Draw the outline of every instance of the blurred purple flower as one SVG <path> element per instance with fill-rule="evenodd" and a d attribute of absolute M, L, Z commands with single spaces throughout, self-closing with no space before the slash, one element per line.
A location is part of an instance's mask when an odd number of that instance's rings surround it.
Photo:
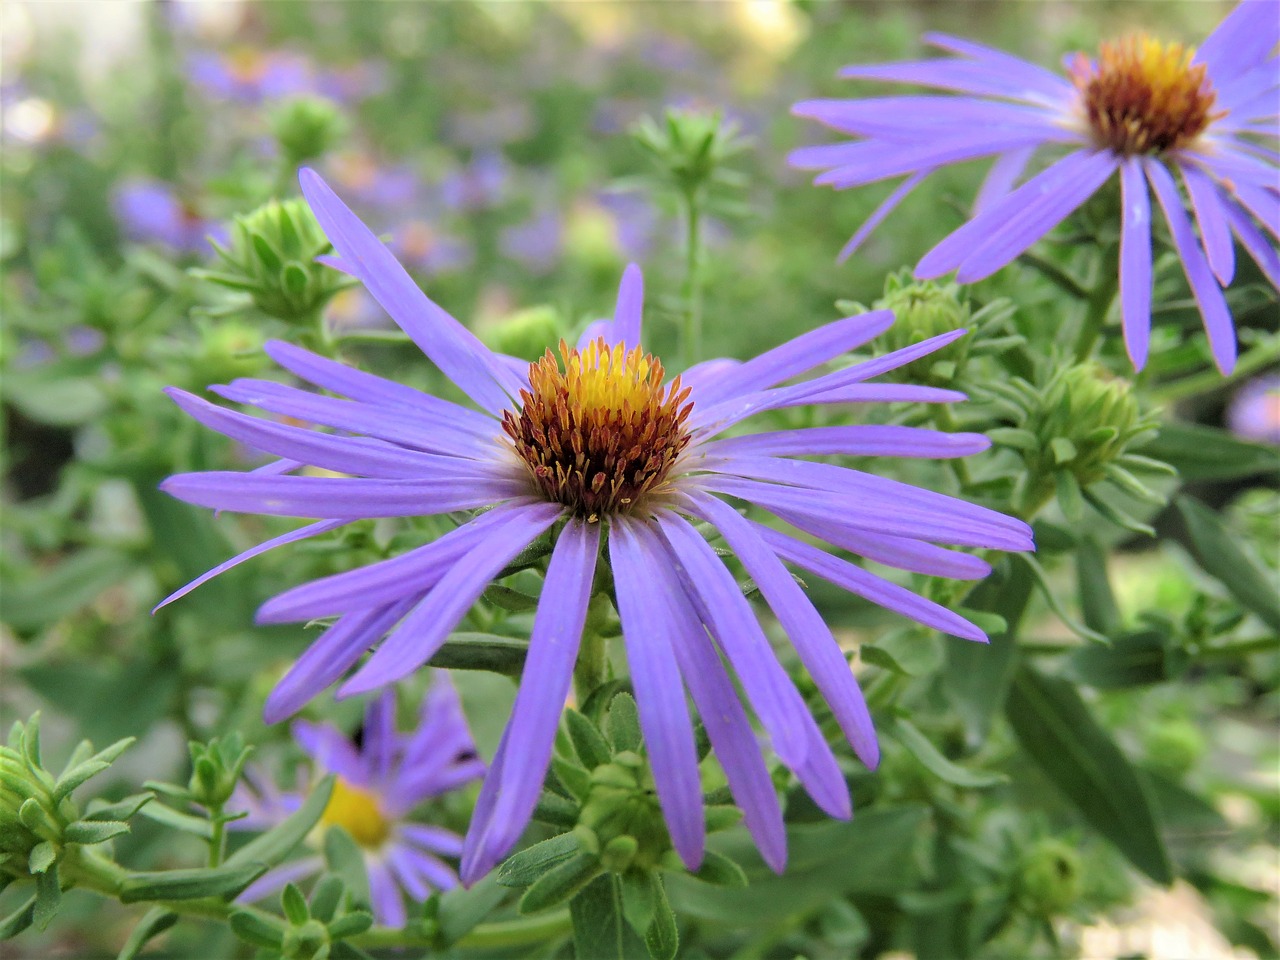
<path fill-rule="evenodd" d="M 468 211 L 493 207 L 499 204 L 503 199 L 509 184 L 510 170 L 505 159 L 499 151 L 479 151 L 469 163 L 444 177 L 439 185 L 440 199 L 447 208 L 460 211 Z"/>
<path fill-rule="evenodd" d="M 410 165 L 403 163 L 383 163 L 366 150 L 353 149 L 339 152 L 329 157 L 326 162 L 326 170 L 332 179 L 362 204 L 373 207 L 384 213 L 402 214 L 405 208 L 420 203 L 421 183 Z"/>
<path fill-rule="evenodd" d="M 975 202 L 975 216 L 929 251 L 915 268 L 918 278 L 933 278 L 955 270 L 960 283 L 980 281 L 1010 263 L 1118 174 L 1122 204 L 1119 249 L 1119 284 L 1126 349 L 1137 370 L 1147 362 L 1152 298 L 1152 214 L 1148 183 L 1153 191 L 1199 307 L 1216 363 L 1224 373 L 1234 368 L 1237 347 L 1231 315 L 1222 290 L 1234 276 L 1233 233 L 1271 282 L 1280 289 L 1280 257 L 1259 227 L 1280 237 L 1280 170 L 1276 153 L 1251 139 L 1280 137 L 1280 100 L 1276 93 L 1280 23 L 1275 0 L 1243 0 L 1196 51 L 1141 35 L 1102 45 L 1096 61 L 1079 54 L 1064 77 L 999 50 L 942 34 L 926 34 L 926 42 L 959 57 L 846 68 L 844 77 L 913 84 L 961 93 L 965 96 L 907 96 L 799 102 L 792 111 L 859 139 L 855 142 L 803 148 L 790 155 L 793 166 L 825 170 L 814 182 L 843 189 L 905 175 L 905 179 L 844 247 L 845 257 L 923 180 L 942 167 L 981 157 L 997 157 Z M 1069 148 L 1067 154 L 1015 189 L 1036 151 L 1045 146 Z M 1197 238 L 1172 172 L 1180 173 L 1199 231 Z"/>
<path fill-rule="evenodd" d="M 158 242 L 181 252 L 200 253 L 210 251 L 209 238 L 223 242 L 227 235 L 225 227 L 204 217 L 180 199 L 173 185 L 160 181 L 136 179 L 119 184 L 113 195 L 113 207 L 123 230 L 130 239 L 140 242 Z"/>
<path fill-rule="evenodd" d="M 544 209 L 521 223 L 505 228 L 500 236 L 500 249 L 505 256 L 521 264 L 534 274 L 547 274 L 559 263 L 562 254 L 564 226 L 562 218 L 554 210 Z"/>
<path fill-rule="evenodd" d="M 658 225 L 658 219 L 651 203 L 643 194 L 636 192 L 603 191 L 596 193 L 596 200 L 610 217 L 614 225 L 618 247 L 627 260 L 644 260 L 651 248 Z"/>
<path fill-rule="evenodd" d="M 460 856 L 463 838 L 444 828 L 412 822 L 408 817 L 420 804 L 481 777 L 484 773 L 454 687 L 443 677 L 435 681 L 423 703 L 418 726 L 411 734 L 396 731 L 394 692 L 388 691 L 368 705 L 359 745 L 333 727 L 299 721 L 291 728 L 296 742 L 314 760 L 317 774 L 334 773 L 337 779 L 320 823 L 322 830 L 341 825 L 360 846 L 369 880 L 375 919 L 382 925 L 401 928 L 408 919 L 402 892 L 415 902 L 424 902 L 434 890 L 446 890 L 458 885 L 457 873 L 440 858 Z M 265 830 L 275 826 L 301 805 L 302 793 L 282 790 L 255 771 L 249 773 L 229 802 L 227 811 L 246 811 L 249 816 L 229 823 L 233 830 Z M 312 855 L 272 868 L 237 898 L 247 903 L 268 897 L 289 884 L 323 871 L 323 857 Z"/>
<path fill-rule="evenodd" d="M 1280 373 L 1253 379 L 1240 388 L 1235 394 L 1227 410 L 1227 422 L 1231 431 L 1240 437 L 1280 445 Z"/>
<path fill-rule="evenodd" d="M 265 50 L 242 46 L 226 52 L 200 50 L 188 52 L 186 66 L 189 79 L 210 98 L 248 104 L 254 104 L 316 90 L 316 82 L 311 64 L 299 55 L 285 51 Z"/>
<path fill-rule="evenodd" d="M 495 148 L 504 144 L 525 139 L 533 132 L 534 118 L 528 104 L 520 102 L 506 102 L 481 111 L 457 111 L 447 119 L 447 141 L 456 145 L 471 148 Z"/>
<path fill-rule="evenodd" d="M 883 425 L 835 426 L 716 438 L 758 412 L 798 406 L 886 401 L 953 402 L 964 395 L 938 388 L 866 381 L 937 351 L 966 332 L 956 331 L 798 383 L 792 382 L 888 330 L 893 316 L 884 310 L 835 321 L 740 365 L 700 364 L 665 385 L 661 363 L 640 350 L 643 280 L 634 264 L 624 273 L 613 321 L 592 324 L 576 348 L 562 347 L 564 370 L 549 356 L 532 365 L 495 353 L 424 295 L 385 247 L 312 170 L 303 170 L 302 190 L 336 251 L 334 263 L 358 278 L 434 364 L 481 409 L 458 405 L 279 342 L 268 343 L 267 354 L 295 375 L 346 400 L 256 379 L 212 388 L 225 399 L 355 434 L 327 434 L 227 410 L 173 387 L 168 392 L 181 408 L 205 425 L 283 458 L 284 473 L 309 463 L 350 477 L 270 476 L 215 471 L 174 475 L 161 486 L 180 500 L 219 510 L 328 518 L 252 547 L 174 593 L 165 604 L 245 559 L 363 518 L 423 516 L 484 509 L 458 528 L 406 554 L 290 589 L 265 603 L 257 617 L 267 624 L 339 616 L 267 697 L 267 720 L 286 718 L 374 651 L 339 690 L 340 697 L 378 689 L 405 677 L 430 660 L 489 584 L 529 544 L 563 522 L 550 557 L 515 706 L 479 798 L 464 852 L 462 876 L 471 883 L 490 869 L 521 836 L 539 796 L 568 690 L 606 529 L 625 646 L 660 804 L 679 855 L 694 868 L 702 861 L 705 835 L 697 756 L 684 690 L 687 683 L 750 830 L 769 865 L 781 871 L 787 853 L 781 808 L 750 723 L 719 656 L 724 653 L 777 753 L 823 810 L 841 818 L 852 814 L 848 789 L 830 747 L 778 659 L 734 576 L 693 524 L 713 524 L 759 587 L 857 754 L 870 766 L 879 759 L 870 715 L 840 647 L 784 561 L 945 634 L 983 641 L 982 630 L 950 610 L 800 539 L 743 517 L 725 498 L 755 504 L 804 532 L 871 559 L 917 573 L 978 579 L 991 571 L 985 560 L 937 545 L 1033 550 L 1028 524 L 968 502 L 860 471 L 794 457 L 840 455 L 952 458 L 988 449 L 982 435 Z"/>
<path fill-rule="evenodd" d="M 423 220 L 408 220 L 393 231 L 390 246 L 398 259 L 409 268 L 428 274 L 436 274 L 460 269 L 470 265 L 474 257 L 474 252 L 470 244 L 460 239 L 447 235 Z"/>
<path fill-rule="evenodd" d="M 341 67 L 331 67 L 320 71 L 315 83 L 315 91 L 339 104 L 355 104 L 385 92 L 389 82 L 387 65 L 381 60 L 364 60 Z"/>

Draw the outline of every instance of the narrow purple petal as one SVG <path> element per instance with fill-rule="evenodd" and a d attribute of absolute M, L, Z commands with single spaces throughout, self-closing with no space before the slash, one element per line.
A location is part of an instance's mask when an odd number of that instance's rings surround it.
<path fill-rule="evenodd" d="M 879 383 L 875 384 L 857 384 L 825 390 L 799 399 L 793 394 L 776 391 L 772 403 L 766 409 L 806 405 L 887 402 L 918 403 L 948 403 L 963 402 L 969 398 L 961 391 L 911 384 Z"/>
<path fill-rule="evenodd" d="M 984 45 L 974 41 L 937 32 L 928 32 L 921 37 L 925 43 L 940 49 L 988 63 L 1006 77 L 1019 82 L 1026 88 L 1025 98 L 1031 98 L 1033 91 L 1055 101 L 1069 100 L 1075 93 L 1073 85 L 1065 79 L 1040 66 L 1001 50 Z"/>
<path fill-rule="evenodd" d="M 1250 212 L 1273 236 L 1280 238 L 1280 197 L 1271 189 L 1259 187 L 1240 181 L 1234 181 L 1232 187 L 1236 200 Z M 1272 170 L 1272 176 L 1276 177 L 1276 172 Z"/>
<path fill-rule="evenodd" d="M 651 554 L 632 530 L 640 522 L 617 516 L 610 525 L 609 549 L 622 628 L 641 724 L 661 807 L 675 848 L 688 869 L 697 870 L 704 856 L 705 828 L 695 740 L 671 638 L 660 590 L 650 572 L 661 559 Z"/>
<path fill-rule="evenodd" d="M 161 483 L 160 488 L 176 498 L 196 505 L 231 511 L 269 515 L 351 520 L 368 518 L 436 515 L 453 511 L 474 509 L 528 493 L 528 482 L 517 479 L 488 479 L 471 474 L 423 481 L 382 480 L 302 476 L 262 477 L 231 471 L 175 474 Z"/>
<path fill-rule="evenodd" d="M 403 927 L 407 920 L 407 913 L 400 889 L 387 866 L 382 862 L 366 855 L 366 870 L 369 882 L 373 911 L 376 921 L 381 925 L 397 929 Z"/>
<path fill-rule="evenodd" d="M 245 561 L 283 545 L 295 542 L 335 530 L 344 525 L 346 521 L 320 521 L 260 543 L 216 566 L 172 593 L 153 608 L 152 613 L 187 594 L 209 580 Z"/>
<path fill-rule="evenodd" d="M 486 847 L 484 840 L 500 790 L 500 786 L 506 763 L 507 747 L 511 738 L 512 727 L 509 721 L 504 728 L 484 782 L 481 786 L 464 841 L 460 867 L 460 876 L 465 887 L 472 885 L 491 870 L 502 857 L 503 852 L 494 853 Z"/>
<path fill-rule="evenodd" d="M 640 346 L 644 297 L 643 275 L 638 265 L 632 263 L 625 269 L 620 285 L 615 309 L 613 333 L 614 342 L 625 344 L 628 350 Z"/>
<path fill-rule="evenodd" d="M 336 774 L 343 780 L 355 786 L 370 787 L 369 771 L 362 758 L 346 735 L 330 726 L 311 723 L 307 721 L 296 721 L 291 728 L 291 733 L 296 743 L 325 771 Z"/>
<path fill-rule="evenodd" d="M 841 250 L 837 258 L 837 263 L 843 263 L 857 250 L 866 239 L 933 171 L 928 169 L 913 174 L 902 182 L 876 209 L 859 228 Z"/>
<path fill-rule="evenodd" d="M 1280 256 L 1272 245 L 1244 211 L 1229 202 L 1224 209 L 1235 234 L 1273 286 L 1280 290 Z"/>
<path fill-rule="evenodd" d="M 424 295 L 389 250 L 330 189 L 315 171 L 305 168 L 298 174 L 302 191 L 324 231 L 345 262 L 385 310 L 441 371 L 483 408 L 495 414 L 511 406 L 511 398 L 519 395 L 519 382 L 478 338 Z"/>
<path fill-rule="evenodd" d="M 1036 104 L 1061 105 L 1071 96 L 1071 87 L 1057 77 L 1054 84 L 1043 84 L 1026 75 L 1011 73 L 1004 64 L 974 61 L 936 59 L 873 65 L 862 65 L 843 68 L 838 74 L 843 78 L 877 80 L 912 84 L 982 96 L 993 96 Z M 1028 62 L 1025 67 L 1035 70 Z"/>
<path fill-rule="evenodd" d="M 458 879 L 451 869 L 435 857 L 403 845 L 396 845 L 391 847 L 387 856 L 387 863 L 411 898 L 417 901 L 426 900 L 433 890 L 448 890 L 458 886 Z"/>
<path fill-rule="evenodd" d="M 1001 153 L 1017 148 L 1051 142 L 1074 142 L 1075 137 L 1064 129 L 1054 136 L 1038 129 L 1002 133 L 988 137 L 975 134 L 959 135 L 941 141 L 907 145 L 891 141 L 862 141 L 848 146 L 866 148 L 859 151 L 850 150 L 840 163 L 814 179 L 815 185 L 829 185 L 837 189 L 845 189 L 895 177 Z M 789 160 L 795 166 L 802 166 L 794 160 L 801 151 L 796 151 Z"/>
<path fill-rule="evenodd" d="M 404 823 L 399 826 L 400 833 L 409 841 L 427 851 L 440 855 L 454 857 L 460 856 L 463 848 L 463 838 L 454 832 L 441 827 L 414 823 Z"/>
<path fill-rule="evenodd" d="M 879 759 L 879 750 L 870 713 L 849 665 L 831 631 L 774 552 L 745 518 L 716 498 L 703 495 L 691 498 L 695 512 L 718 529 L 756 584 L 793 644 L 802 662 L 831 708 L 844 735 L 859 758 L 870 768 L 875 768 Z"/>
<path fill-rule="evenodd" d="M 1194 62 L 1206 65 L 1212 82 L 1216 85 L 1223 84 L 1238 76 L 1271 53 L 1280 41 L 1280 20 L 1274 0 L 1242 0 L 1198 48 Z"/>
<path fill-rule="evenodd" d="M 973 210 L 975 215 L 985 212 L 991 205 L 1009 194 L 1017 181 L 1022 175 L 1035 152 L 1037 146 L 1027 146 L 1008 151 L 1000 155 L 991 166 L 974 201 Z"/>
<path fill-rule="evenodd" d="M 598 338 L 603 338 L 608 342 L 613 342 L 615 335 L 613 321 L 601 319 L 590 322 L 579 337 L 576 345 L 577 349 L 581 350 Z"/>
<path fill-rule="evenodd" d="M 1146 158 L 1144 168 L 1169 227 L 1175 246 L 1201 314 L 1217 366 L 1225 374 L 1234 369 L 1236 358 L 1236 341 L 1231 316 L 1221 289 L 1211 272 L 1205 255 L 1197 241 L 1171 175 L 1158 160 Z"/>
<path fill-rule="evenodd" d="M 763 526 L 756 523 L 756 530 L 779 556 L 874 604 L 896 612 L 916 622 L 948 634 L 979 642 L 987 642 L 986 634 L 967 620 L 947 609 L 908 590 L 809 544 Z"/>
<path fill-rule="evenodd" d="M 992 441 L 979 433 L 949 433 L 923 428 L 882 425 L 851 425 L 844 426 L 805 428 L 757 433 L 713 441 L 701 448 L 710 456 L 736 455 L 801 456 L 824 455 L 874 456 L 898 456 L 935 459 L 967 456 L 989 450 Z"/>
<path fill-rule="evenodd" d="M 958 268 L 957 280 L 962 283 L 970 283 L 986 278 L 1009 263 L 1057 225 L 1099 189 L 1114 173 L 1118 164 L 1116 156 L 1108 151 L 1098 151 L 1087 156 L 1069 182 L 1061 184 L 1057 189 L 1036 195 L 1030 191 L 1024 207 L 984 244 L 965 258 Z"/>
<path fill-rule="evenodd" d="M 268 871 L 251 884 L 235 898 L 238 903 L 251 903 L 259 901 L 277 893 L 290 883 L 296 882 L 321 872 L 324 868 L 324 860 L 318 856 L 311 856 L 281 865 Z"/>
<path fill-rule="evenodd" d="M 370 772 L 370 781 L 379 785 L 380 791 L 384 794 L 393 777 L 393 764 L 400 745 L 396 722 L 396 700 L 394 691 L 389 689 L 369 702 L 366 708 L 362 732 L 361 753 Z"/>
<path fill-rule="evenodd" d="M 815 120 L 839 132 L 853 136 L 912 143 L 921 142 L 921 131 L 928 130 L 932 137 L 963 135 L 972 136 L 975 124 L 1000 134 L 1038 130 L 1058 134 L 1061 124 L 1059 115 L 1041 108 L 976 98 L 945 96 L 891 96 L 887 97 L 847 99 L 819 99 L 796 103 L 791 110 L 793 115 Z"/>
<path fill-rule="evenodd" d="M 568 693 L 590 596 L 600 537 L 599 525 L 573 519 L 565 526 L 552 554 L 534 624 L 523 674 L 528 680 L 520 685 L 507 730 L 501 770 L 496 763 L 482 786 L 463 861 L 464 876 L 469 879 L 488 869 L 509 850 L 524 830 L 536 804 L 550 759 L 555 733 Z M 478 816 L 484 802 L 493 804 L 483 819 Z"/>
<path fill-rule="evenodd" d="M 1234 245 L 1218 191 L 1211 179 L 1197 168 L 1190 165 L 1180 165 L 1181 173 L 1190 198 L 1203 245 L 1211 269 L 1221 285 L 1227 287 L 1235 276 Z"/>
<path fill-rule="evenodd" d="M 423 600 L 385 640 L 374 654 L 339 691 L 339 696 L 344 697 L 373 690 L 402 678 L 429 660 L 497 574 L 526 546 L 552 525 L 560 511 L 549 513 L 534 507 L 512 510 L 487 538 L 453 563 Z"/>
<path fill-rule="evenodd" d="M 1124 337 L 1127 351 L 1136 371 L 1143 369 L 1147 361 L 1151 320 L 1152 274 L 1152 240 L 1149 196 L 1139 159 L 1128 157 L 1121 166 L 1122 223 L 1120 243 L 1120 291 Z"/>

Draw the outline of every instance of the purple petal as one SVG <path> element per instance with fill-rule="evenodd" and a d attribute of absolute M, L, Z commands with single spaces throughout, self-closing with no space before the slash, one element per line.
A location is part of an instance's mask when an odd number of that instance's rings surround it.
<path fill-rule="evenodd" d="M 1042 83 L 1033 76 L 1021 73 L 1011 73 L 1005 65 L 970 61 L 936 59 L 932 60 L 848 67 L 838 73 L 843 78 L 877 80 L 906 83 L 983 96 L 993 96 L 1036 104 L 1064 105 L 1074 93 L 1071 85 L 1049 73 L 1055 83 Z M 1032 71 L 1039 69 L 1024 61 L 1024 66 Z"/>
<path fill-rule="evenodd" d="M 973 210 L 975 215 L 985 212 L 992 204 L 1006 196 L 1012 190 L 1015 183 L 1022 175 L 1035 152 L 1036 146 L 1028 146 L 1008 151 L 1000 155 L 992 165 L 985 178 L 973 205 Z"/>
<path fill-rule="evenodd" d="M 1271 53 L 1280 41 L 1280 21 L 1274 0 L 1242 0 L 1198 48 L 1194 62 L 1207 65 L 1210 78 L 1215 85 L 1223 84 L 1238 76 Z"/>
<path fill-rule="evenodd" d="M 306 721 L 296 721 L 291 728 L 291 733 L 296 743 L 325 771 L 337 774 L 341 779 L 355 786 L 366 787 L 370 785 L 369 771 L 364 761 L 346 735 L 330 726 L 314 724 Z"/>
<path fill-rule="evenodd" d="M 776 391 L 771 404 L 761 409 L 769 409 L 818 404 L 841 404 L 883 402 L 923 403 L 946 403 L 963 402 L 969 398 L 962 392 L 943 388 L 891 383 L 865 384 L 860 383 L 821 391 L 807 396 L 797 397 L 793 394 Z"/>
<path fill-rule="evenodd" d="M 464 841 L 460 870 L 460 875 L 464 886 L 470 886 L 486 874 L 502 857 L 502 852 L 492 853 L 484 846 L 485 834 L 498 798 L 501 781 L 506 762 L 506 753 L 512 729 L 509 721 L 504 728 L 484 782 L 481 786 Z"/>
<path fill-rule="evenodd" d="M 1242 244 L 1274 287 L 1280 290 L 1280 255 L 1244 211 L 1229 202 L 1224 209 L 1233 229 Z"/>
<path fill-rule="evenodd" d="M 463 858 L 463 876 L 469 879 L 482 875 L 508 851 L 525 829 L 540 794 L 551 754 L 556 729 L 567 697 L 590 597 L 599 543 L 600 527 L 574 518 L 561 533 L 550 562 L 535 619 L 523 676 L 535 681 L 521 683 L 504 738 L 501 768 L 496 761 L 482 786 Z"/>
<path fill-rule="evenodd" d="M 864 698 L 837 641 L 810 601 L 775 554 L 747 520 L 716 498 L 704 495 L 691 498 L 697 515 L 715 526 L 758 586 L 764 598 L 791 640 L 802 662 L 831 708 L 843 733 L 859 758 L 870 768 L 878 766 L 879 754 L 873 723 Z"/>
<path fill-rule="evenodd" d="M 1150 203 L 1140 161 L 1135 158 L 1127 158 L 1121 166 L 1122 225 L 1120 243 L 1120 291 L 1124 337 L 1127 351 L 1135 370 L 1141 370 L 1147 361 L 1151 320 L 1152 266 Z"/>
<path fill-rule="evenodd" d="M 367 692 L 402 678 L 429 660 L 497 574 L 525 547 L 551 526 L 563 509 L 545 510 L 538 507 L 526 507 L 510 512 L 485 540 L 456 561 L 425 597 L 385 640 L 374 654 L 338 692 L 341 697 Z"/>
<path fill-rule="evenodd" d="M 345 521 L 320 521 L 260 543 L 216 566 L 172 593 L 153 608 L 152 613 L 187 594 L 209 580 L 245 561 L 283 545 L 295 542 L 328 532 L 345 525 Z"/>
<path fill-rule="evenodd" d="M 1118 164 L 1116 156 L 1108 151 L 1098 151 L 1087 156 L 1070 180 L 1052 191 L 1038 194 L 1029 192 L 1024 205 L 1007 223 L 984 244 L 965 258 L 957 272 L 957 282 L 970 283 L 986 278 L 1009 263 L 1057 225 L 1099 189 L 1114 173 Z"/>
<path fill-rule="evenodd" d="M 1197 168 L 1190 165 L 1182 165 L 1180 169 L 1190 198 L 1204 248 L 1210 267 L 1222 286 L 1229 286 L 1234 276 L 1234 246 L 1223 208 L 1223 202 L 1213 181 Z"/>
<path fill-rule="evenodd" d="M 859 228 L 838 254 L 837 263 L 843 263 L 858 249 L 865 240 L 884 220 L 899 205 L 934 171 L 922 170 L 912 175 L 902 182 L 876 209 Z"/>
<path fill-rule="evenodd" d="M 840 455 L 858 456 L 899 456 L 934 459 L 967 456 L 990 449 L 991 441 L 980 433 L 947 433 L 930 429 L 887 425 L 852 425 L 845 426 L 805 428 L 758 433 L 713 441 L 702 448 L 710 455 L 744 454 L 778 456 Z"/>
<path fill-rule="evenodd" d="M 371 895 L 373 911 L 376 921 L 381 925 L 397 929 L 403 927 L 407 921 L 407 913 L 400 889 L 387 866 L 380 861 L 367 856 L 365 860 Z"/>
<path fill-rule="evenodd" d="M 391 846 L 387 859 L 387 863 L 411 898 L 417 901 L 425 901 L 434 889 L 447 890 L 457 887 L 458 877 L 445 864 L 435 857 L 402 845 Z"/>
<path fill-rule="evenodd" d="M 927 32 L 922 37 L 923 42 L 940 49 L 988 63 L 1002 75 L 1011 80 L 1015 79 L 1027 89 L 1026 97 L 1031 98 L 1032 90 L 1054 101 L 1067 100 L 1074 96 L 1075 90 L 1070 82 L 1042 67 L 1003 51 L 970 40 L 936 32 Z"/>
<path fill-rule="evenodd" d="M 1217 366 L 1225 374 L 1230 373 L 1236 362 L 1236 340 L 1231 316 L 1221 289 L 1211 272 L 1205 255 L 1197 241 L 1171 175 L 1159 161 L 1147 157 L 1144 161 L 1144 168 L 1169 227 L 1175 246 L 1201 314 Z"/>
<path fill-rule="evenodd" d="M 819 99 L 797 103 L 791 108 L 792 115 L 813 119 L 839 132 L 853 136 L 909 143 L 922 141 L 925 130 L 933 140 L 943 136 L 972 136 L 975 126 L 1003 134 L 1015 132 L 1024 133 L 1036 130 L 1057 134 L 1061 125 L 1060 116 L 1043 108 L 974 98 L 947 96 L 893 96 L 887 97 L 844 99 Z"/>
<path fill-rule="evenodd" d="M 511 398 L 518 395 L 520 384 L 483 343 L 423 293 L 383 243 L 349 209 L 312 169 L 303 168 L 298 175 L 303 194 L 335 249 L 376 300 L 437 367 L 480 406 L 496 414 L 511 406 Z"/>
<path fill-rule="evenodd" d="M 383 793 L 392 780 L 394 760 L 399 746 L 399 738 L 396 722 L 396 700 L 394 691 L 390 689 L 370 701 L 366 708 L 362 732 L 361 751 L 371 775 L 371 782 L 378 784 Z"/>
<path fill-rule="evenodd" d="M 814 179 L 815 185 L 829 185 L 837 189 L 846 189 L 882 180 L 1005 152 L 1012 149 L 1055 142 L 1074 142 L 1077 138 L 1065 129 L 1053 134 L 1036 129 L 989 136 L 972 134 L 962 137 L 958 135 L 940 142 L 908 145 L 891 141 L 863 141 L 848 145 L 847 150 L 829 170 Z M 797 150 L 788 160 L 794 166 L 808 167 L 816 157 Z"/>
<path fill-rule="evenodd" d="M 638 265 L 632 263 L 625 269 L 620 285 L 615 309 L 613 335 L 616 343 L 623 343 L 629 350 L 640 346 L 644 297 L 643 275 Z"/>
<path fill-rule="evenodd" d="M 346 615 L 331 627 L 304 652 L 268 696 L 264 708 L 264 720 L 268 723 L 279 722 L 295 713 L 353 666 L 360 656 L 409 610 L 419 600 L 420 594 L 411 594 L 398 603 Z"/>
<path fill-rule="evenodd" d="M 440 855 L 456 857 L 461 855 L 463 847 L 463 838 L 454 832 L 441 827 L 412 823 L 400 824 L 399 831 L 406 839 L 427 851 Z"/>
<path fill-rule="evenodd" d="M 251 884 L 235 898 L 238 903 L 252 903 L 266 898 L 278 892 L 289 884 L 321 872 L 324 868 L 324 860 L 318 856 L 311 856 L 290 862 L 269 870 Z"/>
<path fill-rule="evenodd" d="M 576 343 L 577 349 L 582 350 L 590 343 L 599 338 L 603 338 L 608 342 L 613 342 L 615 335 L 613 321 L 602 319 L 589 322 Z"/>
<path fill-rule="evenodd" d="M 639 522 L 616 516 L 610 526 L 609 546 L 620 618 L 642 729 L 660 802 L 675 848 L 688 869 L 697 870 L 704 858 L 705 826 L 695 741 L 679 671 L 658 586 L 649 572 L 662 558 L 652 555 L 631 529 Z"/>

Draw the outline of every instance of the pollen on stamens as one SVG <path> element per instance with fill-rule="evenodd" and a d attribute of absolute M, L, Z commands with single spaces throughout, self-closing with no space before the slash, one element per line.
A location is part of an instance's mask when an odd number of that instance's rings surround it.
<path fill-rule="evenodd" d="M 559 344 L 560 361 L 549 351 L 529 367 L 529 389 L 521 392 L 522 408 L 504 413 L 504 428 L 539 491 L 551 500 L 562 503 L 591 523 L 610 514 L 636 512 L 648 498 L 660 493 L 673 465 L 691 439 L 685 424 L 693 405 L 678 376 L 670 385 L 663 385 L 664 370 L 660 361 L 638 348 L 610 347 L 601 338 L 579 349 Z"/>
<path fill-rule="evenodd" d="M 1096 146 L 1128 155 L 1157 153 L 1187 146 L 1219 115 L 1213 112 L 1215 95 L 1203 64 L 1193 65 L 1194 49 L 1178 43 L 1164 43 L 1142 34 L 1102 44 L 1095 64 L 1081 53 L 1069 71 L 1079 93 L 1087 126 Z"/>

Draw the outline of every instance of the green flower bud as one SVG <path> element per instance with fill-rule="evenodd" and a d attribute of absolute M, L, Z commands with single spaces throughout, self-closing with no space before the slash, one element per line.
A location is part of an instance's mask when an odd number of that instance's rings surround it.
<path fill-rule="evenodd" d="M 213 810 L 220 810 L 231 796 L 239 779 L 245 763 L 252 752 L 252 747 L 245 746 L 242 735 L 234 733 L 224 738 L 215 738 L 207 744 L 195 742 L 188 743 L 193 769 L 187 788 L 193 801 Z"/>
<path fill-rule="evenodd" d="M 285 166 L 290 169 L 323 155 L 344 135 L 347 124 L 336 104 L 324 99 L 312 97 L 299 97 L 286 102 L 274 111 L 271 117 L 271 131 L 281 148 Z"/>
<path fill-rule="evenodd" d="M 652 158 L 664 179 L 681 195 L 692 196 L 702 193 L 714 184 L 737 185 L 732 173 L 722 168 L 728 159 L 744 150 L 747 142 L 738 135 L 737 124 L 725 121 L 719 112 L 709 113 L 685 109 L 667 109 L 661 124 L 648 116 L 640 119 L 631 130 L 633 138 Z"/>
<path fill-rule="evenodd" d="M 1018 879 L 1018 897 L 1025 910 L 1037 916 L 1048 917 L 1062 912 L 1080 897 L 1082 890 L 1082 861 L 1075 848 L 1058 839 L 1046 838 L 1035 843 L 1026 854 Z"/>
<path fill-rule="evenodd" d="M 1067 467 L 1083 487 L 1102 479 L 1106 465 L 1120 456 L 1138 435 L 1147 433 L 1149 428 L 1143 420 L 1130 382 L 1112 376 L 1098 364 L 1090 362 L 1068 367 L 1052 380 L 1043 395 L 1043 402 L 1030 426 L 1041 441 L 1042 468 L 1049 470 Z"/>
<path fill-rule="evenodd" d="M 481 339 L 493 350 L 533 362 L 541 357 L 549 345 L 555 344 L 564 334 L 567 326 L 556 309 L 549 306 L 538 306 L 520 311 L 489 326 L 481 332 Z"/>
<path fill-rule="evenodd" d="M 1185 718 L 1172 718 L 1157 723 L 1150 728 L 1145 739 L 1145 746 L 1148 758 L 1153 765 L 1177 776 L 1184 774 L 1200 760 L 1207 748 L 1207 742 L 1203 734 L 1197 726 Z"/>
<path fill-rule="evenodd" d="M 287 322 L 312 323 L 332 296 L 354 282 L 342 274 L 315 261 L 316 257 L 331 251 L 331 246 L 305 202 L 296 198 L 281 202 L 273 200 L 248 214 L 237 217 L 233 224 L 228 248 L 214 244 L 220 259 L 219 269 L 192 271 L 195 275 L 216 284 L 247 293 L 262 312 Z"/>
<path fill-rule="evenodd" d="M 894 324 L 876 343 L 886 353 L 905 348 L 937 336 L 971 326 L 971 309 L 958 284 L 913 280 L 908 270 L 887 277 L 883 296 L 873 304 L 873 309 L 891 311 L 895 318 Z M 972 337 L 964 336 L 940 350 L 890 373 L 888 379 L 915 382 L 949 383 L 954 380 L 968 359 Z"/>

